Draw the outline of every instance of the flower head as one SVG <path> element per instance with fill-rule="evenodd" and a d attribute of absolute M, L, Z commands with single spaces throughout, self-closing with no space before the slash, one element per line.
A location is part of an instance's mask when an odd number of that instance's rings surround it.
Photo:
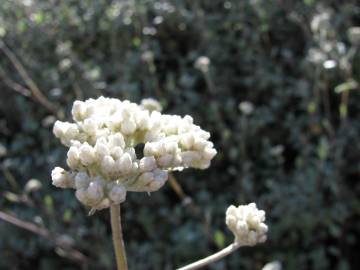
<path fill-rule="evenodd" d="M 200 70 L 201 72 L 206 73 L 209 71 L 210 59 L 208 57 L 204 56 L 200 56 L 196 61 L 194 65 L 196 69 Z"/>
<path fill-rule="evenodd" d="M 264 223 L 265 219 L 265 211 L 261 210 L 258 210 L 255 203 L 251 203 L 247 205 L 241 205 L 237 207 L 233 205 L 227 208 L 226 215 L 226 223 L 228 227 L 233 233 L 235 236 L 235 242 L 243 246 L 253 246 L 259 243 L 265 242 L 267 238 L 266 234 L 268 230 L 268 226 Z"/>
<path fill-rule="evenodd" d="M 239 110 L 245 115 L 249 115 L 254 111 L 254 107 L 253 103 L 252 103 L 248 101 L 244 101 L 239 104 Z"/>
<path fill-rule="evenodd" d="M 174 170 L 181 170 L 189 167 L 203 169 L 208 167 L 212 159 L 216 154 L 213 143 L 209 141 L 210 134 L 194 124 L 191 116 L 182 117 L 175 115 L 160 114 L 161 107 L 157 101 L 150 99 L 143 101 L 141 105 L 116 99 L 101 97 L 97 99 L 89 99 L 84 102 L 75 100 L 72 110 L 73 123 L 56 121 L 53 130 L 55 135 L 65 146 L 69 147 L 66 162 L 71 170 L 67 171 L 57 166 L 52 173 L 52 180 L 54 185 L 61 188 L 76 188 L 76 197 L 82 203 L 96 210 L 108 207 L 112 204 L 119 204 L 125 200 L 127 191 L 144 192 L 152 192 L 161 188 L 168 178 L 168 172 Z"/>

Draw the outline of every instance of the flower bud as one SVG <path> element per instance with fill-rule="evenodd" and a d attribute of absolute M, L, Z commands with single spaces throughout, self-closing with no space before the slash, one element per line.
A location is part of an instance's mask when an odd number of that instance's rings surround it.
<path fill-rule="evenodd" d="M 85 189 L 77 189 L 75 195 L 76 197 L 82 204 L 87 205 L 88 205 L 87 190 Z"/>
<path fill-rule="evenodd" d="M 83 120 L 86 115 L 87 109 L 85 103 L 80 101 L 75 101 L 73 104 L 72 111 L 72 115 L 74 119 L 75 120 L 79 121 Z"/>
<path fill-rule="evenodd" d="M 120 158 L 124 153 L 123 149 L 119 146 L 114 147 L 111 151 L 111 153 L 114 158 L 115 160 L 116 158 L 116 160 Z"/>
<path fill-rule="evenodd" d="M 57 187 L 62 188 L 73 188 L 74 186 L 74 180 L 72 176 L 66 171 L 62 168 L 60 167 L 56 167 L 52 170 L 51 174 L 52 180 L 52 184 Z"/>
<path fill-rule="evenodd" d="M 119 204 L 124 201 L 125 201 L 126 197 L 126 189 L 124 186 L 116 184 L 111 189 L 109 193 L 109 197 L 111 201 L 115 204 Z"/>
<path fill-rule="evenodd" d="M 208 160 L 211 160 L 217 153 L 216 149 L 212 148 L 205 148 L 203 153 L 203 157 Z"/>
<path fill-rule="evenodd" d="M 73 146 L 71 146 L 67 154 L 67 162 L 68 166 L 72 169 L 76 169 L 78 165 L 79 161 L 79 151 L 77 147 Z"/>
<path fill-rule="evenodd" d="M 105 174 L 110 175 L 114 171 L 115 167 L 115 162 L 113 158 L 109 155 L 107 155 L 102 159 L 101 166 L 102 170 Z"/>
<path fill-rule="evenodd" d="M 104 195 L 102 183 L 102 182 L 98 180 L 96 181 L 90 182 L 89 186 L 87 190 L 87 196 L 90 205 L 95 205 L 98 203 L 102 200 Z"/>
<path fill-rule="evenodd" d="M 95 162 L 95 150 L 88 144 L 82 144 L 79 150 L 80 152 L 79 156 L 81 163 L 85 166 L 87 166 Z"/>
<path fill-rule="evenodd" d="M 120 157 L 118 165 L 118 169 L 124 174 L 126 174 L 130 172 L 132 168 L 132 161 L 130 155 L 127 153 L 125 153 Z"/>
<path fill-rule="evenodd" d="M 121 132 L 125 134 L 126 135 L 130 135 L 135 132 L 136 128 L 136 124 L 135 121 L 131 120 L 126 120 L 122 122 L 121 127 Z"/>
<path fill-rule="evenodd" d="M 146 110 L 152 112 L 152 111 L 156 111 L 160 112 L 162 111 L 162 107 L 160 103 L 156 100 L 152 98 L 146 98 L 141 101 L 141 106 Z"/>
<path fill-rule="evenodd" d="M 87 173 L 83 172 L 77 172 L 75 176 L 75 185 L 76 189 L 84 189 L 88 187 L 90 182 L 90 178 Z"/>
<path fill-rule="evenodd" d="M 194 135 L 191 133 L 185 133 L 187 134 L 182 134 L 180 138 L 180 141 L 182 145 L 185 149 L 190 149 L 194 143 Z"/>
<path fill-rule="evenodd" d="M 97 129 L 97 125 L 96 121 L 90 118 L 91 119 L 86 119 L 85 118 L 84 123 L 82 127 L 85 132 L 91 136 L 97 135 L 96 134 Z"/>
<path fill-rule="evenodd" d="M 116 134 L 110 136 L 109 139 L 109 146 L 114 147 L 118 146 L 122 148 L 125 148 L 125 143 L 124 138 L 120 133 L 116 133 Z"/>
<path fill-rule="evenodd" d="M 140 160 L 140 164 L 139 167 L 142 172 L 146 172 L 151 171 L 156 168 L 156 161 L 154 157 L 152 156 L 148 156 L 150 157 L 144 157 Z"/>
<path fill-rule="evenodd" d="M 159 158 L 158 159 L 158 163 L 159 167 L 163 168 L 167 168 L 171 167 L 173 158 L 173 156 L 169 154 L 166 154 L 164 155 Z"/>
<path fill-rule="evenodd" d="M 107 145 L 103 142 L 97 141 L 94 148 L 95 152 L 95 155 L 98 160 L 102 160 L 106 155 L 110 155 L 110 151 Z"/>

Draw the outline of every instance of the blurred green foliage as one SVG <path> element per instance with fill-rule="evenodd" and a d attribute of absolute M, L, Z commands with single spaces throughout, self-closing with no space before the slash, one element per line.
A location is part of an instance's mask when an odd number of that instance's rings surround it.
<path fill-rule="evenodd" d="M 228 205 L 255 202 L 266 211 L 270 230 L 268 243 L 254 248 L 245 248 L 208 269 L 258 269 L 271 260 L 280 260 L 286 270 L 359 269 L 360 196 L 360 117 L 360 65 L 359 36 L 349 28 L 360 24 L 360 7 L 357 1 L 315 0 L 282 0 L 206 1 L 180 0 L 171 1 L 19 0 L 3 0 L 0 6 L 0 166 L 0 210 L 46 229 L 66 243 L 65 247 L 0 220 L 0 269 L 114 269 L 114 263 L 108 213 L 103 211 L 90 218 L 71 192 L 57 189 L 50 185 L 50 171 L 56 165 L 64 165 L 66 150 L 52 135 L 52 125 L 57 117 L 68 119 L 73 100 L 103 95 L 137 102 L 146 97 L 154 97 L 160 100 L 168 113 L 189 114 L 205 129 L 210 131 L 219 153 L 210 168 L 204 171 L 189 170 L 175 175 L 186 193 L 192 198 L 193 207 L 183 203 L 169 185 L 149 197 L 145 194 L 130 194 L 123 206 L 123 221 L 130 269 L 173 269 L 213 252 L 232 241 L 232 237 L 224 225 L 224 211 Z M 86 256 L 86 261 L 80 263 L 70 259 L 66 246 L 77 249 Z M 207 71 L 196 68 L 195 62 L 203 55 L 211 60 Z M 51 103 L 33 94 L 37 87 Z M 21 67 L 28 75 L 21 74 Z"/>

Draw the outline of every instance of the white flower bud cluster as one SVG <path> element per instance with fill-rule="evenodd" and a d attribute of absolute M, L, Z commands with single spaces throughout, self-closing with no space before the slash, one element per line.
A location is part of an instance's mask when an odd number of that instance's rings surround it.
<path fill-rule="evenodd" d="M 91 177 L 85 172 L 77 172 L 75 178 L 76 197 L 79 201 L 85 205 L 90 206 L 95 209 L 101 209 L 109 207 L 111 203 L 118 204 L 126 200 L 126 190 L 124 186 L 115 182 L 105 181 L 101 176 Z"/>
<path fill-rule="evenodd" d="M 201 72 L 206 73 L 209 71 L 210 59 L 208 57 L 204 56 L 200 56 L 196 61 L 194 65 L 196 69 L 200 70 Z"/>
<path fill-rule="evenodd" d="M 56 137 L 60 139 L 63 144 L 69 147 L 66 161 L 70 169 L 69 173 L 58 166 L 53 170 L 52 175 L 53 184 L 58 187 L 76 189 L 76 196 L 80 202 L 95 209 L 105 208 L 112 204 L 119 204 L 125 200 L 127 191 L 148 192 L 156 191 L 163 186 L 168 178 L 168 172 L 190 167 L 204 169 L 208 167 L 212 159 L 216 154 L 213 143 L 209 141 L 210 134 L 194 124 L 192 117 L 160 114 L 161 106 L 156 100 L 146 99 L 139 105 L 126 101 L 121 101 L 117 99 L 101 97 L 97 99 L 89 99 L 84 102 L 75 100 L 72 110 L 74 123 L 56 121 L 53 130 Z"/>
<path fill-rule="evenodd" d="M 268 228 L 266 224 L 264 223 L 265 219 L 265 211 L 257 209 L 256 203 L 251 203 L 247 205 L 241 205 L 237 207 L 233 205 L 227 208 L 226 215 L 226 223 L 228 227 L 233 233 L 235 236 L 235 242 L 242 246 L 253 246 L 258 243 L 262 243 L 266 241 Z"/>

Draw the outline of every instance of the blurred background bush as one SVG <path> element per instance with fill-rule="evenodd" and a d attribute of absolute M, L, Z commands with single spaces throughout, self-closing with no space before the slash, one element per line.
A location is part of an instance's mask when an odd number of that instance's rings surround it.
<path fill-rule="evenodd" d="M 145 194 L 130 194 L 123 206 L 123 221 L 130 269 L 173 269 L 220 249 L 234 239 L 224 226 L 224 211 L 228 205 L 255 202 L 266 211 L 270 230 L 268 243 L 254 248 L 245 248 L 208 269 L 260 269 L 268 261 L 279 260 L 285 269 L 340 269 L 359 269 L 360 199 L 360 120 L 360 49 L 360 6 L 356 0 L 288 0 L 201 1 L 185 0 L 164 1 L 26 0 L 2 0 L 0 7 L 0 217 L 18 226 L 0 220 L 0 269 L 114 269 L 108 211 L 103 211 L 90 218 L 71 192 L 57 189 L 50 185 L 50 171 L 56 164 L 64 165 L 66 150 L 52 135 L 52 125 L 57 118 L 68 119 L 72 101 L 102 95 L 139 102 L 143 97 L 154 97 L 161 101 L 167 113 L 191 114 L 197 123 L 210 132 L 219 153 L 210 168 L 204 171 L 189 170 L 175 175 L 183 191 L 169 185 L 149 197 Z"/>

